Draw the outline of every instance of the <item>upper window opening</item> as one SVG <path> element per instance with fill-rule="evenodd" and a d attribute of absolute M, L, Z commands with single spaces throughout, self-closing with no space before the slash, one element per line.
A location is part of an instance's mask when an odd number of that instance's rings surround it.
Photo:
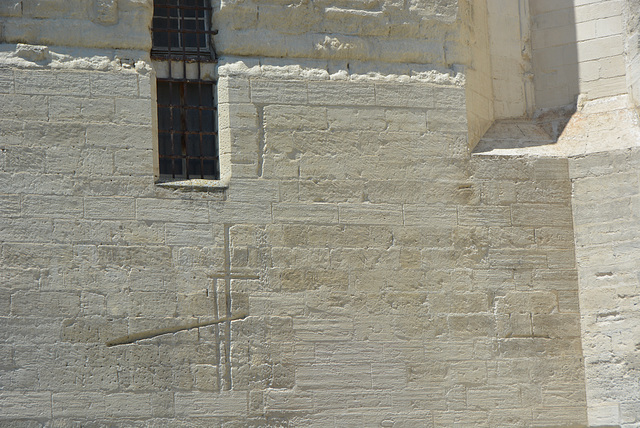
<path fill-rule="evenodd" d="M 187 59 L 195 57 L 204 59 L 213 58 L 210 40 L 211 35 L 216 33 L 210 29 L 211 15 L 211 6 L 209 0 L 155 0 L 152 33 L 152 56 L 157 57 L 180 59 Z"/>

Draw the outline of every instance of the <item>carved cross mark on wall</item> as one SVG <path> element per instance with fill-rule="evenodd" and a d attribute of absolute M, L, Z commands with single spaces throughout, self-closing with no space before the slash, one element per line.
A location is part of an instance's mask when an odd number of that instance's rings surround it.
<path fill-rule="evenodd" d="M 224 268 L 223 272 L 217 272 L 210 275 L 213 280 L 214 316 L 218 319 L 225 319 L 221 323 L 213 325 L 214 334 L 216 343 L 216 351 L 217 365 L 223 365 L 222 379 L 219 379 L 223 389 L 229 390 L 232 386 L 231 367 L 231 321 L 233 321 L 232 307 L 231 284 L 232 279 L 259 279 L 259 275 L 253 275 L 244 273 L 236 273 L 231 271 L 231 260 L 230 229 L 232 225 L 224 224 Z M 221 291 L 224 296 L 224 313 L 223 318 L 220 318 L 218 298 Z M 221 361 L 220 347 L 225 361 Z M 222 289 L 219 293 L 219 282 Z M 220 330 L 220 324 L 222 324 L 222 333 Z"/>
<path fill-rule="evenodd" d="M 241 279 L 254 280 L 259 279 L 259 275 L 243 273 L 235 273 L 231 271 L 230 224 L 224 224 L 224 266 L 223 271 L 214 273 L 208 276 L 212 279 L 213 309 L 214 319 L 210 320 L 168 327 L 163 327 L 130 334 L 106 342 L 107 347 L 134 343 L 141 340 L 153 338 L 165 334 L 171 334 L 192 329 L 213 326 L 215 346 L 215 359 L 214 364 L 218 367 L 222 366 L 222 375 L 218 372 L 218 384 L 228 391 L 232 387 L 231 370 L 231 322 L 244 319 L 249 315 L 247 311 L 232 312 L 231 281 L 235 279 Z M 222 293 L 224 306 L 223 314 L 220 313 L 219 302 Z"/>

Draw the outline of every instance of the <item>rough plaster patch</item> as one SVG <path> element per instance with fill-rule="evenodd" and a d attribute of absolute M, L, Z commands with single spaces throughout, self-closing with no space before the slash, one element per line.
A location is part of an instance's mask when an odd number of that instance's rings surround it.
<path fill-rule="evenodd" d="M 276 60 L 268 58 L 252 59 L 233 57 L 220 57 L 219 61 L 218 74 L 222 76 L 236 76 L 299 80 L 337 80 L 366 81 L 421 82 L 464 86 L 465 82 L 464 70 L 462 68 L 446 69 L 430 65 L 420 64 L 395 64 L 368 62 L 357 62 L 310 60 Z"/>
<path fill-rule="evenodd" d="M 0 44 L 0 63 L 6 66 L 35 69 L 41 68 L 64 69 L 94 70 L 103 71 L 117 71 L 125 69 L 134 69 L 143 74 L 151 71 L 148 52 L 131 50 L 114 50 L 56 47 L 25 44 Z"/>

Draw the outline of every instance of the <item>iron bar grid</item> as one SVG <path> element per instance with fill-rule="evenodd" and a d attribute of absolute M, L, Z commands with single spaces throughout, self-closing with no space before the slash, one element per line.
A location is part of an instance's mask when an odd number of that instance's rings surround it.
<path fill-rule="evenodd" d="M 217 131 L 215 127 L 215 117 L 217 110 L 213 105 L 213 92 L 215 85 L 210 82 L 202 82 L 194 83 L 157 80 L 158 90 L 158 132 L 159 166 L 161 175 L 187 179 L 196 178 L 219 179 L 219 162 L 217 142 Z"/>
<path fill-rule="evenodd" d="M 197 60 L 215 59 L 210 38 L 218 32 L 210 28 L 212 8 L 209 0 L 166 0 L 162 1 L 156 0 L 154 4 L 154 14 L 152 24 L 152 57 L 163 57 L 170 56 L 174 59 Z"/>

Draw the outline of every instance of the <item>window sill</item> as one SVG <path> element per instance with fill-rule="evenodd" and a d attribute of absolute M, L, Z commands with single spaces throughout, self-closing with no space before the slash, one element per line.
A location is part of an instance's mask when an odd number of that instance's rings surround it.
<path fill-rule="evenodd" d="M 157 187 L 188 191 L 204 191 L 223 190 L 229 187 L 229 183 L 225 180 L 192 179 L 191 179 L 186 180 L 160 181 L 155 183 Z"/>

